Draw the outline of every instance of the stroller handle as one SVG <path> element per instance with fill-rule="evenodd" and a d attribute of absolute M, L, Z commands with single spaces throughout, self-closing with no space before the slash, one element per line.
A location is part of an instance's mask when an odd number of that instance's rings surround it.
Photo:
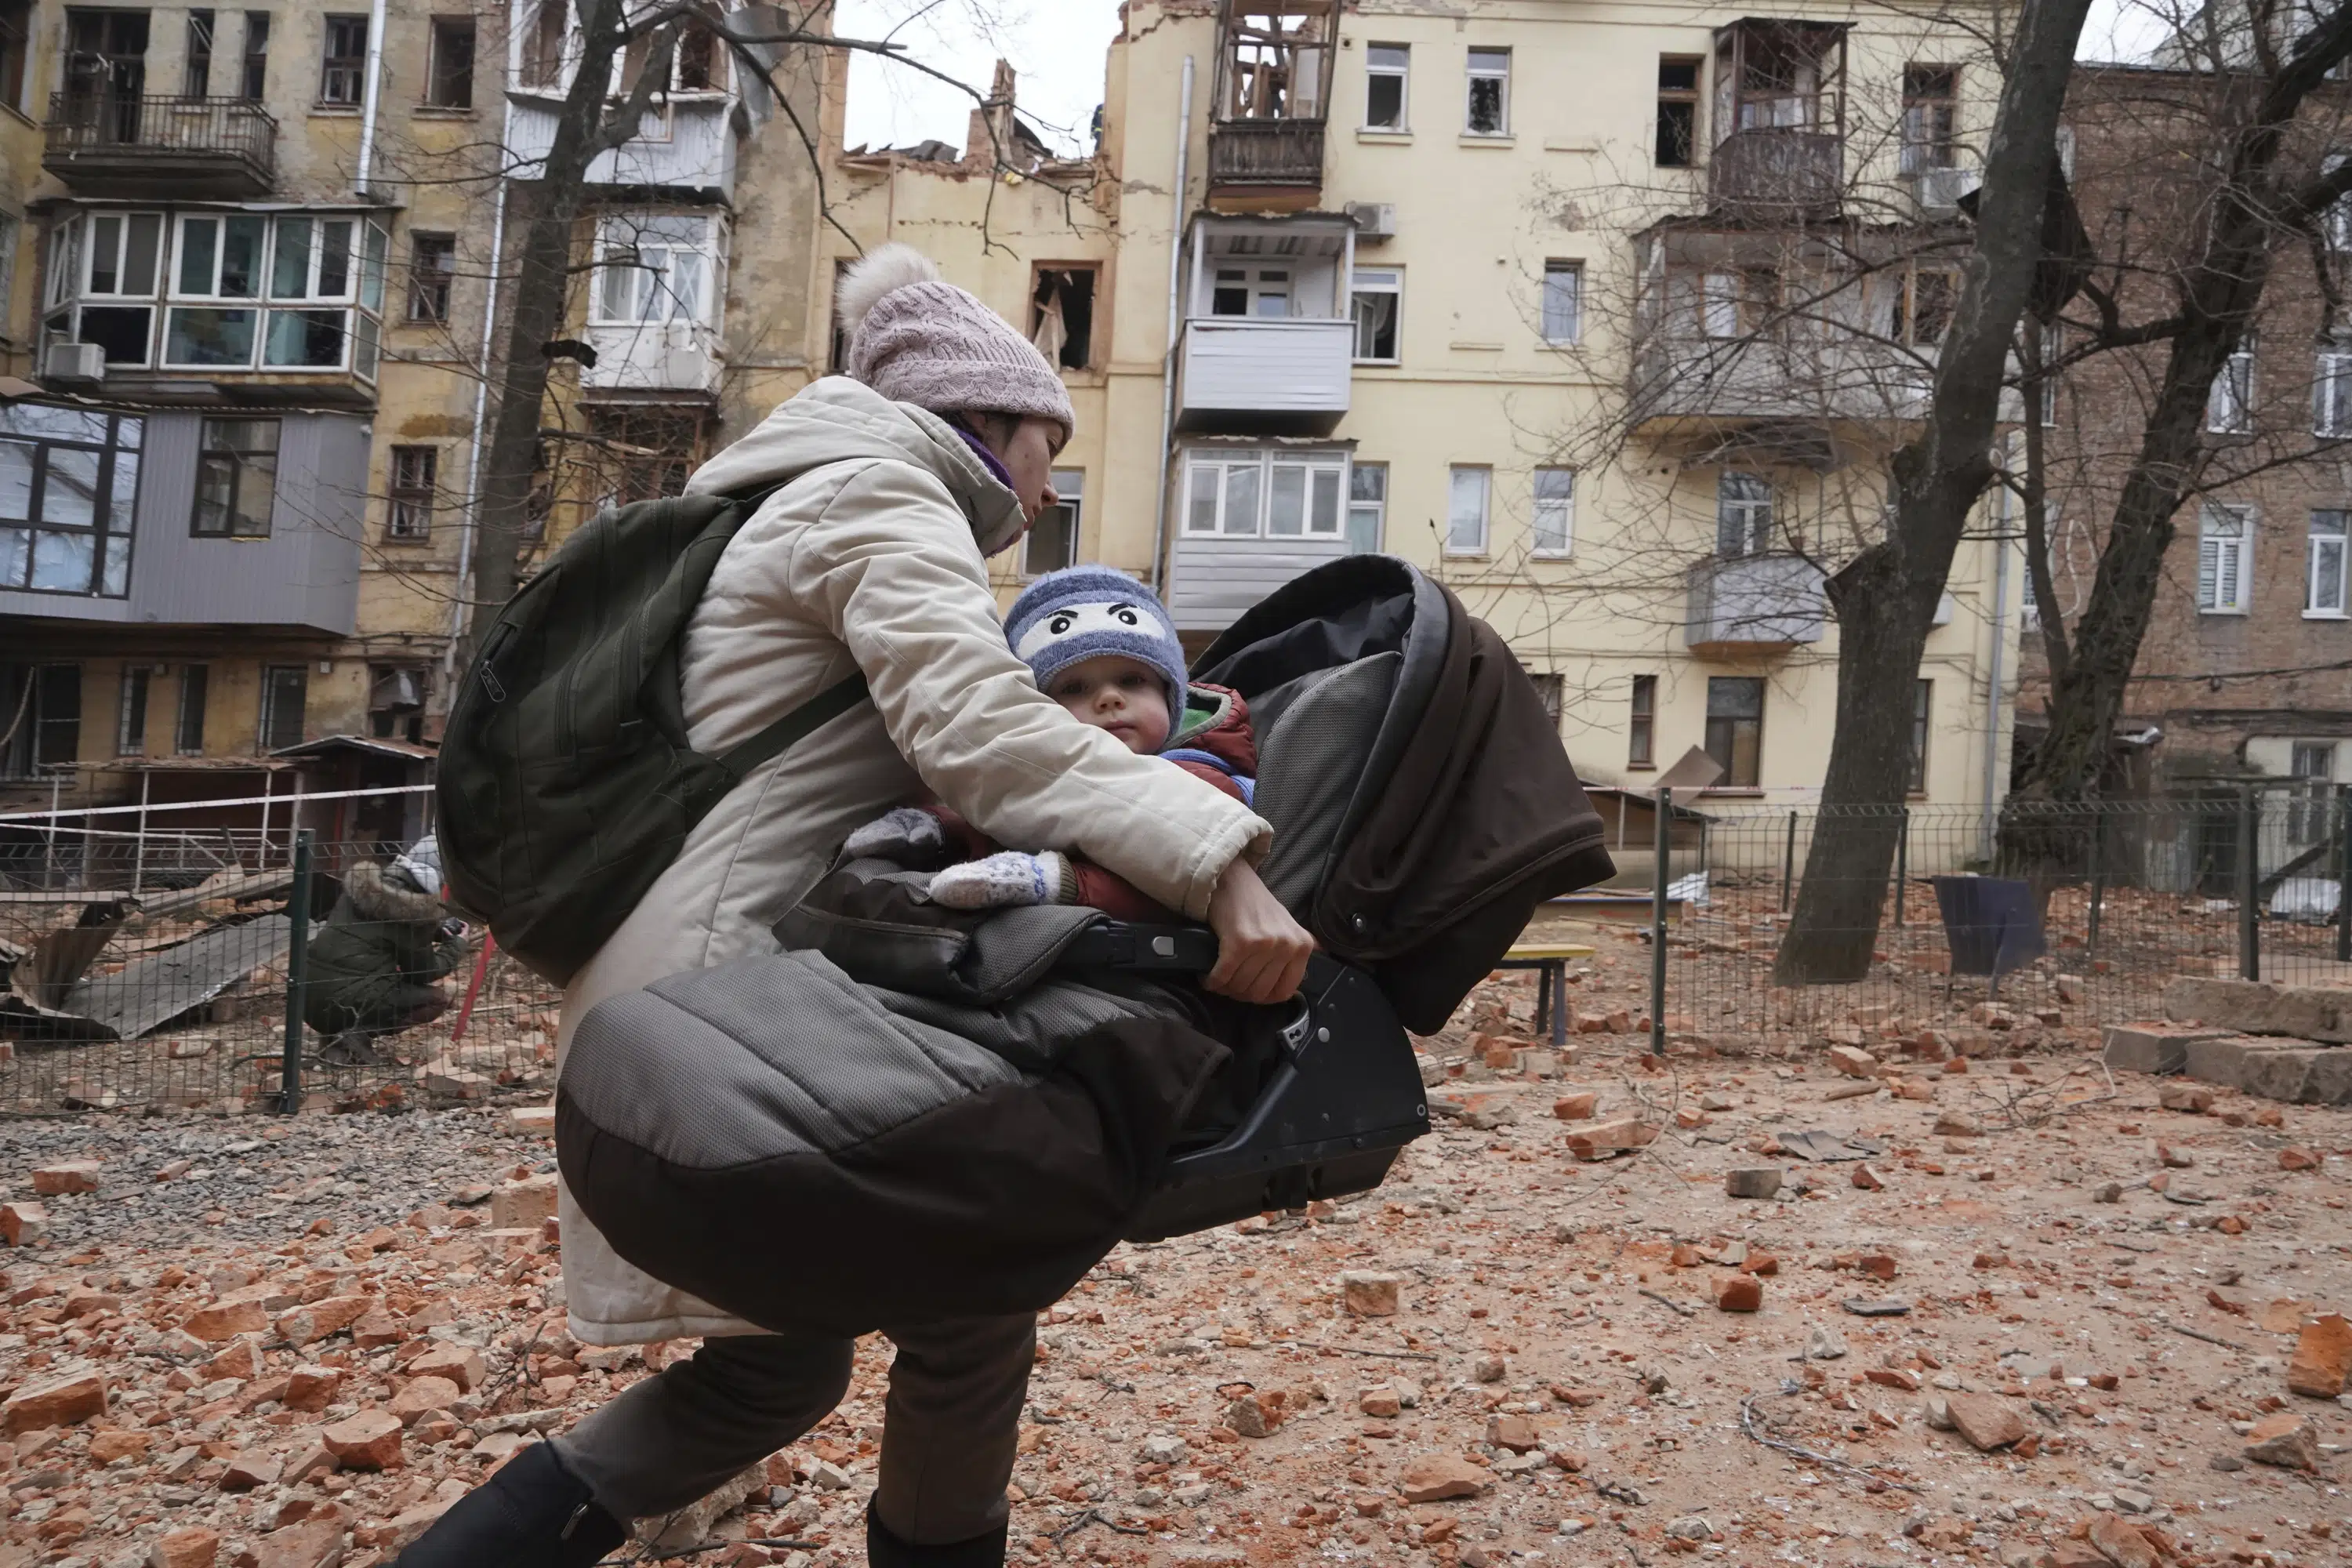
<path fill-rule="evenodd" d="M 1205 974 L 1214 968 L 1220 949 L 1214 934 L 1203 927 L 1103 921 L 1084 931 L 1061 953 L 1060 964 L 1070 966 L 1168 972 Z"/>

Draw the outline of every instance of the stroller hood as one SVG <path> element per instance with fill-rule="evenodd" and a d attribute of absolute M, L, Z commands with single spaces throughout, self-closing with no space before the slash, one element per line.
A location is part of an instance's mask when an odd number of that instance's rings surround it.
<path fill-rule="evenodd" d="M 1195 662 L 1194 679 L 1238 689 L 1256 714 L 1263 770 L 1257 808 L 1276 827 L 1265 879 L 1330 951 L 1371 971 L 1409 1029 L 1433 1034 L 1516 940 L 1538 902 L 1612 876 L 1601 819 L 1587 799 L 1540 696 L 1504 641 L 1442 584 L 1397 557 L 1360 554 L 1303 574 L 1246 613 Z"/>

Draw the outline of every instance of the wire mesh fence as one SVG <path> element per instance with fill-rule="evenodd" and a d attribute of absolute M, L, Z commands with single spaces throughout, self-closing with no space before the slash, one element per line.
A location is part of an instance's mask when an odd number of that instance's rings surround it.
<path fill-rule="evenodd" d="M 0 1112 L 41 1114 L 101 1109 L 249 1110 L 393 1105 L 423 1099 L 482 1098 L 503 1087 L 539 1088 L 551 1080 L 559 993 L 496 951 L 484 931 L 457 919 L 394 861 L 401 846 L 373 840 L 318 842 L 307 832 L 151 827 L 130 833 L 69 816 L 0 822 Z"/>
<path fill-rule="evenodd" d="M 2162 1016 L 2164 988 L 2178 976 L 2240 976 L 2307 984 L 2352 980 L 2347 792 L 2334 785 L 2219 787 L 2207 795 L 2070 808 L 1932 806 L 1873 810 L 1674 808 L 1668 815 L 1663 976 L 1653 1001 L 1660 1034 L 1773 1047 L 1899 1042 L 1927 1056 L 1999 1054 L 2060 1032 Z"/>

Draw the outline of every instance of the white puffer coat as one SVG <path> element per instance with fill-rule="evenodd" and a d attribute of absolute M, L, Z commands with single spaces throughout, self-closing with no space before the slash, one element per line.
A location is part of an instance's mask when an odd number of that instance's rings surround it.
<path fill-rule="evenodd" d="M 866 676 L 874 700 L 832 721 L 749 776 L 698 824 L 678 857 L 566 991 L 562 1041 L 597 1002 L 674 973 L 776 949 L 770 927 L 812 886 L 850 831 L 927 787 L 990 837 L 1014 847 L 1077 849 L 1165 904 L 1201 918 L 1217 880 L 1236 855 L 1262 856 L 1270 829 L 1245 807 L 1182 771 L 1133 753 L 1043 695 L 1003 637 L 984 560 L 1019 537 L 1019 503 L 947 424 L 844 377 L 814 384 L 696 472 L 692 490 L 731 492 L 783 484 L 728 546 L 685 636 L 681 678 L 689 737 L 698 752 L 720 753 L 856 670 Z M 611 1250 L 565 1193 L 562 1211 L 566 1300 L 574 1336 L 600 1345 L 751 1331 L 751 1326 L 633 1268 Z M 743 1215 L 743 1246 L 793 1247 L 791 1215 Z"/>

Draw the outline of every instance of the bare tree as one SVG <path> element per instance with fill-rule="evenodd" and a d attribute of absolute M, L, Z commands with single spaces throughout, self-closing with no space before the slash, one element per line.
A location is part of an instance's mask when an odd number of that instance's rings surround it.
<path fill-rule="evenodd" d="M 2126 455 L 2088 598 L 2071 629 L 2055 600 L 2048 533 L 2029 506 L 2028 569 L 2042 614 L 2051 683 L 2048 731 L 2025 768 L 2019 796 L 2032 805 L 2078 805 L 2097 795 L 2112 734 L 2154 613 L 2179 508 L 2189 500 L 2271 466 L 2331 453 L 2340 442 L 2255 443 L 2208 427 L 2216 379 L 2249 344 L 2269 283 L 2284 258 L 2307 249 L 2323 301 L 2322 337 L 2340 324 L 2334 251 L 2320 233 L 2328 216 L 2352 191 L 2352 166 L 2332 153 L 2345 108 L 2332 79 L 2352 52 L 2352 6 L 2315 13 L 2273 0 L 2231 0 L 2187 16 L 2171 50 L 2179 81 L 2158 106 L 2166 123 L 2131 162 L 2153 163 L 2165 153 L 2171 188 L 2149 196 L 2119 190 L 2092 283 L 2066 331 L 2078 343 L 2060 363 L 2092 363 L 2104 355 L 2132 356 L 2128 374 L 2147 387 L 2136 449 Z M 2014 813 L 2006 837 L 2047 875 L 2080 861 L 2073 837 L 2029 828 Z"/>

